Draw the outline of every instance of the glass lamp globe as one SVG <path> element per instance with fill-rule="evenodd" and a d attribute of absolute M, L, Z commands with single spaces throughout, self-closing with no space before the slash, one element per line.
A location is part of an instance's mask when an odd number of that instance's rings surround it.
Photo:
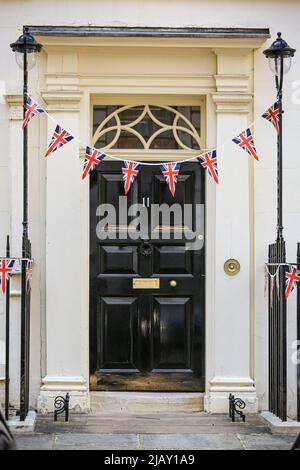
<path fill-rule="evenodd" d="M 16 61 L 18 65 L 22 70 L 24 67 L 24 54 L 26 49 L 27 63 L 27 69 L 30 70 L 35 66 L 37 60 L 37 56 L 43 46 L 37 42 L 32 35 L 28 32 L 28 28 L 25 28 L 23 34 L 18 38 L 16 42 L 9 45 L 15 53 Z"/>
<path fill-rule="evenodd" d="M 35 64 L 36 65 L 38 53 L 36 52 L 27 53 L 26 55 L 27 59 L 27 69 L 28 71 L 34 68 Z M 17 65 L 23 70 L 24 66 L 24 52 L 15 51 L 15 57 Z"/>
<path fill-rule="evenodd" d="M 288 45 L 286 41 L 281 38 L 281 33 L 278 31 L 276 40 L 272 43 L 270 47 L 264 51 L 263 50 L 264 55 L 268 58 L 269 63 L 269 67 L 273 74 L 280 77 L 282 72 L 283 75 L 289 71 L 291 67 L 291 60 L 294 55 L 295 50 Z"/>
<path fill-rule="evenodd" d="M 279 76 L 281 75 L 281 57 L 276 56 L 278 57 L 270 58 L 268 59 L 269 63 L 269 67 L 271 71 L 274 75 Z M 283 57 L 282 63 L 283 67 L 283 75 L 287 74 L 289 71 L 291 67 L 291 57 L 289 56 L 287 57 Z"/>

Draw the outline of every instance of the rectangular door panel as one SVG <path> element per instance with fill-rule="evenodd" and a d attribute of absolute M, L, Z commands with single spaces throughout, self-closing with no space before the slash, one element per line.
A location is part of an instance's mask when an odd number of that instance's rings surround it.
<path fill-rule="evenodd" d="M 185 218 L 185 205 L 189 205 L 192 207 L 195 195 L 195 177 L 193 171 L 184 174 L 181 172 L 177 179 L 175 197 L 173 197 L 167 184 L 162 174 L 156 171 L 153 175 L 151 191 L 151 202 L 160 205 L 168 205 L 171 209 L 174 204 L 177 206 L 171 214 L 170 220 L 163 220 L 161 216 L 159 221 L 153 218 L 153 230 L 161 232 L 161 237 L 167 231 L 175 232 L 184 230 L 187 232 L 195 229 L 194 222 L 194 218 Z M 180 217 L 181 221 L 176 220 Z"/>
<path fill-rule="evenodd" d="M 100 254 L 99 253 L 100 264 L 99 273 L 101 276 L 110 275 L 110 276 L 127 275 L 138 276 L 138 250 L 137 246 L 115 245 L 103 245 L 99 246 Z"/>
<path fill-rule="evenodd" d="M 138 319 L 137 298 L 131 297 L 103 297 L 99 298 L 98 309 L 97 335 L 98 341 L 97 347 L 98 355 L 98 370 L 109 369 L 133 369 L 137 370 L 137 359 L 136 340 Z"/>
<path fill-rule="evenodd" d="M 154 247 L 154 275 L 159 274 L 166 274 L 168 275 L 173 274 L 188 275 L 192 275 L 193 267 L 193 261 L 192 252 L 186 249 L 185 245 L 159 245 Z"/>
<path fill-rule="evenodd" d="M 106 205 L 110 215 L 109 223 L 102 227 L 101 225 L 101 231 L 105 233 L 100 237 L 102 238 L 101 243 L 103 244 L 111 242 L 111 238 L 104 236 L 109 234 L 110 232 L 117 233 L 119 240 L 127 240 L 126 230 L 132 219 L 127 210 L 120 211 L 120 207 L 128 207 L 138 202 L 140 191 L 138 177 L 136 180 L 136 184 L 131 188 L 129 193 L 125 197 L 124 192 L 124 185 L 122 177 L 122 166 L 120 162 L 112 164 L 107 162 L 101 162 L 101 171 L 97 172 L 91 176 L 91 183 L 92 190 L 97 201 L 97 206 L 92 208 L 94 210 L 102 204 Z M 96 219 L 94 223 L 99 223 Z M 100 227 L 98 229 L 100 232 Z"/>
<path fill-rule="evenodd" d="M 191 369 L 191 346 L 190 342 L 191 332 L 191 299 L 184 297 L 154 297 L 154 366 L 155 370 L 162 369 Z"/>

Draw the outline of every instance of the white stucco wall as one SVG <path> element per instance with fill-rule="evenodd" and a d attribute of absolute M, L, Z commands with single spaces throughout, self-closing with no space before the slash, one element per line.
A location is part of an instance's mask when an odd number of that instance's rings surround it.
<path fill-rule="evenodd" d="M 0 0 L 0 35 L 0 134 L 2 145 L 0 156 L 0 255 L 5 253 L 5 238 L 11 227 L 10 216 L 11 201 L 16 199 L 21 188 L 16 187 L 10 192 L 10 161 L 12 149 L 8 147 L 9 109 L 5 102 L 4 94 L 20 93 L 22 76 L 15 63 L 13 55 L 8 46 L 20 34 L 23 25 L 90 25 L 105 26 L 234 27 L 269 27 L 273 38 L 279 30 L 291 46 L 298 50 L 290 72 L 285 81 L 284 148 L 284 222 L 288 259 L 294 261 L 296 254 L 296 243 L 300 238 L 300 195 L 298 184 L 300 173 L 300 162 L 296 146 L 300 135 L 300 104 L 292 99 L 294 91 L 293 85 L 300 77 L 300 39 L 299 30 L 300 5 L 299 1 L 259 0 L 246 1 L 140 0 L 84 1 L 80 0 L 43 2 L 34 0 L 22 1 L 10 1 Z M 276 165 L 275 132 L 270 124 L 260 119 L 255 126 L 255 141 L 261 161 L 254 166 L 254 261 L 253 284 L 251 291 L 255 319 L 253 324 L 255 352 L 254 375 L 261 408 L 267 407 L 267 305 L 263 293 L 264 285 L 263 264 L 267 257 L 267 245 L 275 239 L 276 209 Z M 32 139 L 32 151 L 29 157 L 35 159 L 34 173 L 31 177 L 31 236 L 35 249 L 34 255 L 38 265 L 34 279 L 35 296 L 33 301 L 32 358 L 32 396 L 35 403 L 45 362 L 39 358 L 44 351 L 45 324 L 45 209 L 46 205 L 45 176 L 45 163 L 37 142 L 44 143 L 46 128 L 44 124 L 31 122 L 30 135 L 40 136 Z M 261 114 L 275 99 L 273 79 L 260 49 L 254 53 L 254 119 L 258 118 Z M 45 61 L 42 56 L 39 67 L 31 73 L 29 90 L 43 89 L 43 84 L 36 82 Z M 289 302 L 289 345 L 295 334 L 294 296 Z M 20 255 L 21 224 L 17 235 L 14 225 L 14 255 Z M 295 368 L 290 366 L 289 383 L 290 399 L 295 389 Z M 4 337 L 3 300 L 0 296 L 0 342 Z M 21 147 L 15 146 L 13 151 L 21 155 Z M 3 359 L 0 346 L 0 377 Z M 18 217 L 21 223 L 21 212 Z"/>

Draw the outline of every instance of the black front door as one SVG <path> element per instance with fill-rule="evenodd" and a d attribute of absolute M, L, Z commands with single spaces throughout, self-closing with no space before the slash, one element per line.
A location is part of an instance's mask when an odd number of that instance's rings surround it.
<path fill-rule="evenodd" d="M 119 197 L 124 195 L 120 162 L 102 162 L 91 175 L 90 203 L 90 369 L 92 390 L 172 391 L 204 391 L 205 311 L 204 289 L 205 277 L 204 245 L 200 242 L 204 234 L 204 177 L 199 165 L 195 163 L 182 164 L 174 199 L 170 193 L 158 166 L 143 166 L 127 197 L 122 199 L 121 206 Z M 182 210 L 182 221 L 171 212 L 169 222 L 151 209 L 162 203 L 170 206 L 176 202 Z M 134 217 L 130 213 L 130 207 L 138 202 L 147 208 L 148 218 L 136 228 L 131 223 Z M 100 227 L 100 205 L 104 218 L 109 208 L 102 204 L 110 204 L 115 210 L 116 220 Z M 190 217 L 183 216 L 189 209 Z M 196 206 L 203 208 L 197 212 Z M 126 201 L 127 211 L 123 207 Z"/>

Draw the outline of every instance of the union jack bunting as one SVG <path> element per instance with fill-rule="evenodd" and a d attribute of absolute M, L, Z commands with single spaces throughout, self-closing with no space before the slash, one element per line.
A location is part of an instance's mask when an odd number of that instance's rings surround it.
<path fill-rule="evenodd" d="M 267 109 L 267 111 L 261 116 L 273 124 L 278 134 L 279 132 L 279 106 L 278 102 L 275 102 L 272 106 Z"/>
<path fill-rule="evenodd" d="M 240 147 L 248 152 L 248 154 L 252 156 L 257 160 L 259 160 L 254 144 L 254 142 L 252 134 L 250 128 L 247 128 L 246 130 L 241 133 L 236 137 L 232 139 L 234 143 L 236 143 Z"/>
<path fill-rule="evenodd" d="M 27 96 L 25 111 L 25 116 L 22 125 L 22 129 L 24 129 L 27 124 L 33 116 L 37 115 L 44 112 L 44 109 L 28 95 Z"/>
<path fill-rule="evenodd" d="M 54 132 L 49 145 L 46 153 L 45 156 L 46 157 L 61 147 L 69 142 L 75 138 L 60 126 L 58 125 L 57 125 Z"/>
<path fill-rule="evenodd" d="M 33 261 L 31 260 L 27 260 L 26 265 L 26 290 L 28 293 L 31 289 L 32 278 L 33 272 L 33 267 L 32 269 Z"/>
<path fill-rule="evenodd" d="M 199 162 L 202 166 L 209 174 L 215 181 L 217 184 L 219 183 L 218 176 L 217 153 L 216 150 L 215 150 L 202 154 L 197 158 Z"/>
<path fill-rule="evenodd" d="M 125 194 L 127 194 L 129 190 L 131 185 L 134 181 L 140 169 L 140 164 L 135 162 L 129 161 L 124 161 L 123 163 L 122 170 L 124 185 Z"/>
<path fill-rule="evenodd" d="M 286 283 L 285 297 L 287 300 L 290 294 L 293 290 L 296 284 L 296 282 L 299 282 L 300 280 L 300 271 L 297 270 L 296 267 L 290 266 L 289 265 L 290 271 L 286 272 L 285 271 Z"/>
<path fill-rule="evenodd" d="M 86 146 L 86 151 L 83 170 L 82 179 L 84 179 L 95 167 L 97 165 L 101 162 L 106 155 L 105 153 L 101 152 L 94 148 L 89 146 Z"/>
<path fill-rule="evenodd" d="M 175 191 L 177 180 L 177 178 L 179 174 L 180 167 L 180 163 L 168 163 L 160 165 L 160 166 L 162 173 L 166 181 L 173 196 L 175 195 Z"/>
<path fill-rule="evenodd" d="M 2 293 L 5 294 L 6 292 L 6 284 L 13 270 L 15 262 L 15 261 L 16 260 L 7 258 L 8 259 L 0 259 L 0 282 Z"/>

